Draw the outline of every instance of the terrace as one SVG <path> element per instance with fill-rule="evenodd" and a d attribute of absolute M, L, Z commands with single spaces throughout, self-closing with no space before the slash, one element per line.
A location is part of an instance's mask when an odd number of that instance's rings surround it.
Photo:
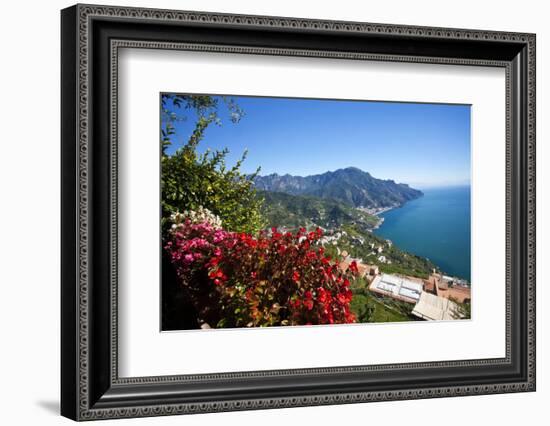
<path fill-rule="evenodd" d="M 375 277 L 375 278 L 369 286 L 369 290 L 380 295 L 391 297 L 395 299 L 410 303 L 417 303 L 420 299 L 421 294 L 423 291 L 423 284 L 409 279 L 394 275 L 382 274 Z"/>
<path fill-rule="evenodd" d="M 426 292 L 422 292 L 420 299 L 413 309 L 412 314 L 420 318 L 427 320 L 454 320 L 460 318 L 461 316 L 459 312 L 458 305 L 449 299 L 431 294 Z"/>

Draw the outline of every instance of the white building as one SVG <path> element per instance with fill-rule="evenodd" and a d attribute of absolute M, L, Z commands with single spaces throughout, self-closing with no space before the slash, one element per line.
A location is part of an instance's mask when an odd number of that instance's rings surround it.
<path fill-rule="evenodd" d="M 382 274 L 375 278 L 369 287 L 370 290 L 376 293 L 411 303 L 417 303 L 423 291 L 423 286 L 421 283 L 413 281 L 409 279 L 403 278 L 396 275 Z"/>
<path fill-rule="evenodd" d="M 447 298 L 442 297 L 426 292 L 422 292 L 419 300 L 412 312 L 413 315 L 426 320 L 454 320 L 460 318 L 457 304 Z"/>

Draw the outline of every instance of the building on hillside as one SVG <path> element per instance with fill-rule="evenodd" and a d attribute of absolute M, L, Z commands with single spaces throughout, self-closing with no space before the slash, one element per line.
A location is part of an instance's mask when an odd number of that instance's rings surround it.
<path fill-rule="evenodd" d="M 455 320 L 460 318 L 458 307 L 456 303 L 446 298 L 434 295 L 425 291 L 421 293 L 419 300 L 412 311 L 413 315 L 425 320 Z"/>
<path fill-rule="evenodd" d="M 371 265 L 363 263 L 362 259 L 358 258 L 353 258 L 344 250 L 341 254 L 344 258 L 339 264 L 339 269 L 344 272 L 347 271 L 352 261 L 356 261 L 357 265 L 359 276 L 366 279 L 369 283 L 380 273 L 377 265 Z"/>
<path fill-rule="evenodd" d="M 382 273 L 382 274 L 375 277 L 369 286 L 369 290 L 377 294 L 393 298 L 394 299 L 410 303 L 417 303 L 423 290 L 423 286 L 422 282 L 399 276 Z"/>
<path fill-rule="evenodd" d="M 343 272 L 346 272 L 348 269 L 353 259 L 346 253 L 348 252 L 344 250 L 342 253 L 343 260 L 338 264 L 339 269 Z"/>
<path fill-rule="evenodd" d="M 367 280 L 369 283 L 373 281 L 375 277 L 379 275 L 379 270 L 378 266 L 360 263 L 359 262 L 358 267 L 359 275 Z"/>
<path fill-rule="evenodd" d="M 469 287 L 457 286 L 449 286 L 447 290 L 439 290 L 438 295 L 445 298 L 453 300 L 459 303 L 469 303 L 471 300 L 471 290 Z"/>
<path fill-rule="evenodd" d="M 453 300 L 459 303 L 467 303 L 471 301 L 471 290 L 470 286 L 464 285 L 464 280 L 460 280 L 455 278 L 446 276 L 436 273 L 432 273 L 429 278 L 425 281 L 426 285 L 425 284 L 426 291 L 440 297 Z"/>
<path fill-rule="evenodd" d="M 429 279 L 424 280 L 424 291 L 425 291 L 431 294 L 436 294 L 436 288 L 437 282 L 431 274 L 428 278 Z"/>

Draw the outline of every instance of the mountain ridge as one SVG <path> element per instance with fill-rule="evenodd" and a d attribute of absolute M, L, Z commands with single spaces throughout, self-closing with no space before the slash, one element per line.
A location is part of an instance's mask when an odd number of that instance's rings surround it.
<path fill-rule="evenodd" d="M 307 195 L 340 201 L 354 207 L 380 208 L 400 206 L 406 202 L 420 197 L 424 194 L 419 190 L 412 188 L 407 183 L 397 183 L 391 179 L 384 180 L 375 178 L 369 173 L 355 167 L 348 167 L 319 174 L 304 176 L 297 176 L 288 174 L 280 175 L 276 173 L 254 177 L 254 184 L 257 190 L 287 193 L 293 195 Z"/>

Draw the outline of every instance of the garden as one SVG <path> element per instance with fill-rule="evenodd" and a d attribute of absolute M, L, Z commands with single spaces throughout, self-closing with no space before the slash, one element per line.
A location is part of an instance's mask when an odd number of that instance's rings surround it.
<path fill-rule="evenodd" d="M 320 228 L 308 230 L 302 227 L 293 232 L 280 230 L 276 227 L 266 229 L 262 211 L 262 197 L 258 195 L 253 185 L 254 176 L 240 172 L 241 163 L 246 160 L 246 152 L 231 168 L 226 165 L 227 150 L 199 152 L 198 147 L 209 126 L 220 125 L 220 108 L 227 108 L 231 121 L 238 122 L 243 113 L 231 99 L 223 98 L 222 106 L 219 99 L 208 96 L 188 96 L 167 94 L 162 97 L 162 129 L 161 133 L 162 153 L 161 163 L 162 207 L 162 330 L 200 328 L 258 327 L 350 323 L 357 321 L 350 304 L 353 296 L 350 288 L 357 275 L 357 265 L 353 262 L 345 272 L 338 267 L 341 260 L 337 255 L 328 256 L 319 241 L 324 234 Z M 178 120 L 185 119 L 176 110 L 195 116 L 196 124 L 192 133 L 183 144 L 171 153 L 166 153 L 177 135 L 176 126 Z"/>

